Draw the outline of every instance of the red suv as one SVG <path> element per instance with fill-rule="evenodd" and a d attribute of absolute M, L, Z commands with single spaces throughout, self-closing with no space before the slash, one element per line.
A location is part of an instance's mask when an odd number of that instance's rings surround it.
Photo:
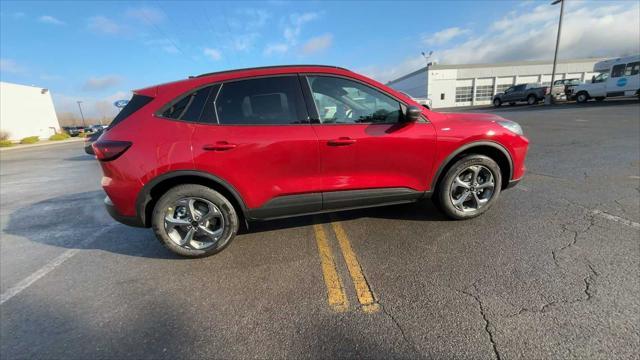
<path fill-rule="evenodd" d="M 181 255 L 193 257 L 211 255 L 225 248 L 234 237 L 240 224 L 261 220 L 350 209 L 412 202 L 431 197 L 444 213 L 454 219 L 468 219 L 487 211 L 497 199 L 501 191 L 517 183 L 525 172 L 524 164 L 528 143 L 519 124 L 491 114 L 446 114 L 428 110 L 405 95 L 373 80 L 342 68 L 327 66 L 304 65 L 255 68 L 206 74 L 179 81 L 138 90 L 93 147 L 103 169 L 102 185 L 107 195 L 105 203 L 110 215 L 124 224 L 153 228 L 158 239 L 171 250 Z"/>

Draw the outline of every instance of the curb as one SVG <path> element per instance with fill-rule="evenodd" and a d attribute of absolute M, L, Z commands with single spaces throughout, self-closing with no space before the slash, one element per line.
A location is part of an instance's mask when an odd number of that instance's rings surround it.
<path fill-rule="evenodd" d="M 70 143 L 83 142 L 85 138 L 73 138 L 68 140 L 54 141 L 49 141 L 41 143 L 22 145 L 17 144 L 10 147 L 0 148 L 0 152 L 10 151 L 14 150 L 23 149 L 27 149 L 31 148 L 49 146 L 66 144 Z"/>

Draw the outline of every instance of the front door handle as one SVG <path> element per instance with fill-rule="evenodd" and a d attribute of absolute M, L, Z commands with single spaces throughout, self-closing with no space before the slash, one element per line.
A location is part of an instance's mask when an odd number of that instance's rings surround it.
<path fill-rule="evenodd" d="M 203 146 L 203 150 L 208 151 L 225 151 L 233 149 L 237 147 L 237 144 L 230 143 L 226 141 L 218 141 L 217 143 L 213 144 L 206 144 Z"/>
<path fill-rule="evenodd" d="M 347 137 L 341 137 L 337 139 L 332 139 L 328 141 L 328 145 L 333 146 L 344 146 L 351 145 L 355 143 L 356 143 L 356 139 L 354 139 Z"/>

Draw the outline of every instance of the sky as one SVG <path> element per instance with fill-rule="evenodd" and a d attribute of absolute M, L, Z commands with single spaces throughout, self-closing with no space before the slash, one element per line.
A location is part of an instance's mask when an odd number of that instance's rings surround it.
<path fill-rule="evenodd" d="M 550 6 L 550 0 L 496 1 L 267 1 L 262 2 L 148 1 L 106 1 L 40 2 L 0 0 L 0 80 L 51 89 L 57 113 L 77 112 L 76 101 L 81 100 L 88 117 L 112 116 L 118 110 L 113 105 L 114 100 L 130 98 L 132 90 L 203 73 L 237 68 L 283 64 L 321 64 L 341 66 L 385 82 L 421 68 L 427 63 L 420 53 L 433 51 L 431 58 L 439 63 L 453 64 L 552 59 L 560 5 Z M 640 0 L 566 0 L 565 11 L 559 58 L 610 57 L 640 53 Z"/>

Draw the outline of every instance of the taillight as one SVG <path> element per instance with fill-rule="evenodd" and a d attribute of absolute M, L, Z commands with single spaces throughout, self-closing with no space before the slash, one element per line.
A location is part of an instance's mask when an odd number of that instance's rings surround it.
<path fill-rule="evenodd" d="M 116 159 L 124 153 L 133 143 L 125 141 L 99 140 L 92 144 L 93 149 L 97 159 L 101 161 L 108 161 Z"/>

